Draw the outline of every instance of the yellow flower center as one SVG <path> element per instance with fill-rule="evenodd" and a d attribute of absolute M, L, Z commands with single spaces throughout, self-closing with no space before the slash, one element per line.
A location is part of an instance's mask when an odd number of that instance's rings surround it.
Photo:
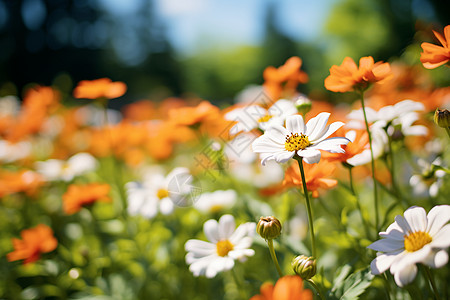
<path fill-rule="evenodd" d="M 260 123 L 264 122 L 268 122 L 272 117 L 272 115 L 266 115 L 258 119 L 259 124 Z"/>
<path fill-rule="evenodd" d="M 404 242 L 405 250 L 409 252 L 414 252 L 421 249 L 421 248 L 432 241 L 432 240 L 431 236 L 427 233 L 425 232 L 419 231 L 417 232 L 413 232 L 408 235 L 404 235 Z"/>
<path fill-rule="evenodd" d="M 157 193 L 157 197 L 161 200 L 168 197 L 169 195 L 169 194 L 168 190 L 164 189 L 159 189 Z"/>
<path fill-rule="evenodd" d="M 292 135 L 286 135 L 285 148 L 288 151 L 293 151 L 302 150 L 311 145 L 307 136 L 303 134 L 293 133 L 290 134 Z"/>
<path fill-rule="evenodd" d="M 222 240 L 218 241 L 216 245 L 217 249 L 217 254 L 222 257 L 226 256 L 232 249 L 233 251 L 234 246 L 229 240 L 225 239 L 226 240 Z"/>

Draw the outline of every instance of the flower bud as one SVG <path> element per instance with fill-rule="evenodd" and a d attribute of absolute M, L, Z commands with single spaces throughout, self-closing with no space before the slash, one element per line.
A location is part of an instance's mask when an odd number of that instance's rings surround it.
<path fill-rule="evenodd" d="M 269 217 L 261 217 L 257 225 L 256 230 L 261 237 L 267 240 L 276 238 L 281 234 L 282 226 L 279 220 L 272 216 L 267 216 Z"/>
<path fill-rule="evenodd" d="M 308 257 L 304 255 L 301 255 L 294 258 L 291 263 L 293 269 L 295 273 L 305 280 L 312 278 L 316 273 L 316 261 L 314 257 Z"/>
<path fill-rule="evenodd" d="M 436 109 L 434 116 L 434 120 L 437 125 L 443 128 L 447 128 L 450 127 L 450 112 L 446 109 Z"/>
<path fill-rule="evenodd" d="M 296 105 L 297 110 L 300 114 L 304 115 L 310 111 L 312 106 L 312 104 L 311 100 L 304 96 L 299 96 L 295 102 L 295 107 Z"/>

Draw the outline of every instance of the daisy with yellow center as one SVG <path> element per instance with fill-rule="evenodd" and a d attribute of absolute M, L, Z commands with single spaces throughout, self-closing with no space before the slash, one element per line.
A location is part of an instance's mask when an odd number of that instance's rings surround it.
<path fill-rule="evenodd" d="M 188 251 L 186 258 L 186 263 L 190 265 L 189 269 L 195 276 L 199 276 L 203 275 L 209 278 L 215 277 L 220 272 L 229 270 L 233 268 L 236 260 L 243 262 L 246 258 L 255 254 L 254 250 L 249 248 L 252 243 L 252 238 L 255 232 L 256 224 L 252 222 L 242 224 L 236 229 L 234 217 L 231 215 L 223 215 L 218 221 L 211 219 L 204 223 L 204 233 L 210 242 L 194 239 L 188 240 L 185 245 L 185 250 Z"/>
<path fill-rule="evenodd" d="M 371 265 L 372 273 L 376 275 L 383 273 L 389 268 L 397 284 L 402 287 L 412 282 L 417 274 L 417 263 L 421 263 L 433 268 L 439 268 L 445 266 L 448 261 L 448 254 L 446 250 L 450 245 L 450 224 L 446 224 L 450 221 L 450 205 L 441 205 L 433 207 L 427 215 L 423 208 L 414 206 L 406 210 L 404 216 L 396 215 L 394 223 L 389 226 L 386 231 L 379 234 L 383 239 L 376 241 L 367 248 L 379 251 L 378 256 L 372 261 Z"/>
<path fill-rule="evenodd" d="M 336 137 L 328 138 L 338 129 L 345 124 L 341 122 L 335 122 L 327 126 L 327 124 L 330 114 L 324 112 L 309 120 L 305 126 L 302 115 L 293 115 L 286 118 L 286 125 L 285 127 L 278 124 L 274 124 L 266 130 L 264 134 L 256 139 L 252 145 L 253 151 L 260 154 L 263 166 L 270 160 L 274 160 L 279 163 L 284 163 L 295 156 L 299 156 L 308 164 L 316 163 L 320 161 L 321 154 L 320 150 L 327 151 L 333 153 L 344 153 L 344 149 L 340 145 L 345 145 L 350 141 L 344 137 Z"/>
<path fill-rule="evenodd" d="M 274 103 L 267 109 L 258 105 L 250 105 L 243 107 L 237 108 L 229 112 L 225 116 L 226 119 L 232 121 L 236 121 L 236 123 L 230 130 L 230 134 L 236 134 L 240 132 L 249 132 L 254 129 L 258 128 L 264 131 L 269 127 L 274 124 L 282 125 L 287 117 L 295 114 L 298 112 L 293 101 L 285 99 L 281 99 Z"/>

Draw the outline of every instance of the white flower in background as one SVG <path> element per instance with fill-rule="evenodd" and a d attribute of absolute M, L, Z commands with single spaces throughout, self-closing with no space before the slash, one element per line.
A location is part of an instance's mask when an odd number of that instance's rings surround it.
<path fill-rule="evenodd" d="M 128 182 L 125 186 L 127 194 L 128 208 L 128 213 L 133 216 L 137 215 L 141 215 L 145 218 L 150 219 L 155 217 L 160 212 L 165 215 L 172 214 L 175 204 L 171 198 L 171 193 L 169 185 L 176 175 L 190 174 L 188 169 L 179 167 L 174 169 L 165 177 L 162 170 L 154 168 L 153 169 L 149 169 L 142 182 Z M 184 192 L 189 193 L 189 190 Z"/>
<path fill-rule="evenodd" d="M 84 125 L 91 126 L 99 127 L 100 126 L 104 126 L 105 122 L 105 114 L 104 110 L 94 105 L 85 105 L 76 110 L 76 115 L 77 121 Z M 120 112 L 116 110 L 111 109 L 107 109 L 107 118 L 108 124 L 116 124 L 120 122 L 122 118 L 122 116 Z"/>
<path fill-rule="evenodd" d="M 421 174 L 412 175 L 409 182 L 413 189 L 414 194 L 418 196 L 427 196 L 436 197 L 438 193 L 440 188 L 443 184 L 443 178 L 446 174 L 446 172 L 438 167 L 441 167 L 442 161 L 440 158 L 436 158 L 431 164 L 424 160 L 420 158 L 417 162 L 419 166 L 423 170 Z"/>
<path fill-rule="evenodd" d="M 251 143 L 258 137 L 252 133 L 243 133 L 238 135 L 232 140 L 225 145 L 224 152 L 227 157 L 227 161 L 229 162 L 229 169 L 235 178 L 241 181 L 250 183 L 258 188 L 263 188 L 273 184 L 279 183 L 284 177 L 284 171 L 282 167 L 275 162 L 269 162 L 264 166 L 258 163 L 256 164 L 257 155 L 251 150 Z"/>
<path fill-rule="evenodd" d="M 36 162 L 35 167 L 38 173 L 39 173 L 48 181 L 56 181 L 60 180 L 65 181 L 71 181 L 74 177 L 79 176 L 88 172 L 92 171 L 96 169 L 98 164 L 95 158 L 91 155 L 87 153 L 78 153 L 71 157 L 66 161 L 64 160 L 50 159 L 46 161 L 40 161 Z"/>
<path fill-rule="evenodd" d="M 259 105 L 251 105 L 240 108 L 237 108 L 229 112 L 225 115 L 225 119 L 238 122 L 230 129 L 230 134 L 236 134 L 240 132 L 248 132 L 259 127 L 263 131 L 274 124 L 283 125 L 287 117 L 297 113 L 297 109 L 292 101 L 284 99 L 281 99 L 276 102 L 267 110 Z"/>
<path fill-rule="evenodd" d="M 0 162 L 8 163 L 17 161 L 25 158 L 30 155 L 32 151 L 32 147 L 30 142 L 25 141 L 16 143 L 12 143 L 6 140 L 0 140 Z"/>
<path fill-rule="evenodd" d="M 224 209 L 231 208 L 235 204 L 237 199 L 237 195 L 236 191 L 232 190 L 218 190 L 211 193 L 204 193 L 200 195 L 198 199 L 194 203 L 194 207 L 200 211 L 206 213 L 214 213 L 220 211 Z"/>
<path fill-rule="evenodd" d="M 296 155 L 302 157 L 305 162 L 310 164 L 319 162 L 321 157 L 321 150 L 327 151 L 333 153 L 344 153 L 344 150 L 339 146 L 345 145 L 350 141 L 344 137 L 337 137 L 327 138 L 331 135 L 345 123 L 339 122 L 335 122 L 327 126 L 328 119 L 330 115 L 329 113 L 321 113 L 313 118 L 312 117 L 305 126 L 302 116 L 298 115 L 290 116 L 286 119 L 286 127 L 276 124 L 271 127 L 261 136 L 254 141 L 252 145 L 253 151 L 260 154 L 261 158 L 261 162 L 264 166 L 268 160 L 274 160 L 279 163 L 285 163 Z"/>
<path fill-rule="evenodd" d="M 251 222 L 242 224 L 235 230 L 235 221 L 233 215 L 223 215 L 218 222 L 212 219 L 204 222 L 204 232 L 209 242 L 195 239 L 188 240 L 185 245 L 185 250 L 188 252 L 186 256 L 186 263 L 190 265 L 189 270 L 196 276 L 204 275 L 209 278 L 215 277 L 217 273 L 229 270 L 233 268 L 236 260 L 243 262 L 249 257 L 254 255 L 255 251 L 250 248 L 256 228 L 256 223 Z"/>
<path fill-rule="evenodd" d="M 392 137 L 398 129 L 405 136 L 411 136 L 425 135 L 428 133 L 428 129 L 424 126 L 420 125 L 412 125 L 420 118 L 416 111 L 423 111 L 425 108 L 422 103 L 409 100 L 405 100 L 392 105 L 383 107 L 378 111 L 368 108 L 365 109 L 368 122 L 372 124 L 370 128 L 372 130 L 387 128 L 387 133 Z M 362 109 L 354 110 L 347 115 L 346 117 L 351 120 L 347 123 L 347 128 L 365 129 L 364 116 Z"/>
<path fill-rule="evenodd" d="M 235 99 L 235 103 L 244 103 L 263 104 L 266 100 L 267 102 L 267 96 L 265 96 L 264 91 L 264 87 L 261 85 L 249 85 L 246 87 L 240 92 L 236 95 Z"/>
<path fill-rule="evenodd" d="M 395 222 L 389 226 L 385 232 L 378 233 L 383 239 L 376 241 L 367 247 L 379 252 L 376 257 L 371 263 L 372 274 L 377 275 L 382 273 L 389 269 L 395 280 L 398 286 L 402 287 L 412 282 L 417 274 L 417 263 L 422 263 L 433 268 L 439 268 L 447 264 L 448 260 L 448 254 L 446 250 L 450 245 L 450 224 L 447 224 L 450 219 L 450 205 L 442 205 L 433 207 L 427 215 L 423 208 L 414 206 L 408 209 L 404 213 L 404 217 L 399 215 L 395 216 Z"/>

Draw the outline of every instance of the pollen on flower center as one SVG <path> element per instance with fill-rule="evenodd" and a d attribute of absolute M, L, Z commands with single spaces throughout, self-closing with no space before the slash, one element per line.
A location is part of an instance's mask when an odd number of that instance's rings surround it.
<path fill-rule="evenodd" d="M 272 117 L 273 116 L 268 114 L 258 119 L 258 123 L 268 122 Z"/>
<path fill-rule="evenodd" d="M 303 134 L 293 133 L 289 134 L 291 135 L 286 135 L 285 148 L 288 151 L 293 151 L 302 150 L 311 145 L 307 136 Z"/>
<path fill-rule="evenodd" d="M 157 197 L 161 200 L 168 197 L 169 195 L 169 194 L 168 190 L 164 189 L 159 189 L 157 192 Z"/>
<path fill-rule="evenodd" d="M 432 241 L 432 239 L 430 235 L 426 232 L 419 231 L 417 232 L 413 232 L 408 235 L 404 235 L 404 242 L 405 250 L 409 252 L 414 252 L 421 249 L 424 246 Z"/>
<path fill-rule="evenodd" d="M 234 249 L 234 245 L 227 239 L 223 240 L 218 241 L 216 245 L 217 249 L 217 254 L 222 257 L 226 256 L 228 253 Z"/>

